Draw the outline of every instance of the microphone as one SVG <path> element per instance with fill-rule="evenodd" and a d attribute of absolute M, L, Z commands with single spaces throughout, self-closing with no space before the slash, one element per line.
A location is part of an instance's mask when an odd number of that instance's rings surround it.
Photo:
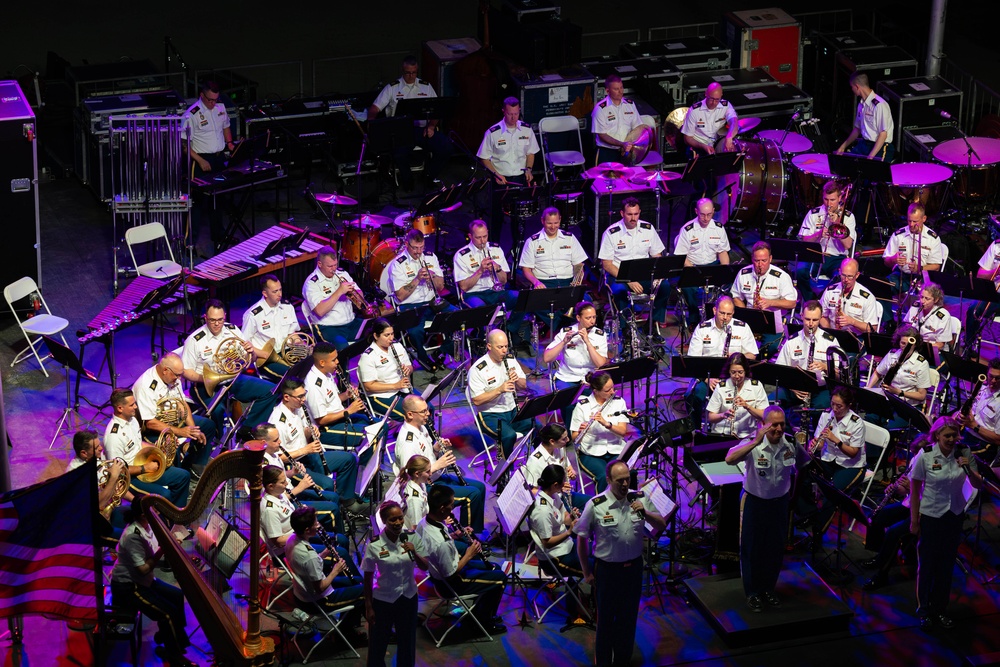
<path fill-rule="evenodd" d="M 400 542 L 404 545 L 408 543 L 408 537 L 405 532 L 401 532 L 399 538 Z M 415 554 L 411 551 L 406 551 L 407 555 L 408 555 L 410 560 L 415 562 Z"/>
<path fill-rule="evenodd" d="M 945 119 L 946 120 L 950 120 L 952 119 L 952 115 L 950 113 L 943 109 L 939 109 L 938 112 L 941 118 Z"/>
<path fill-rule="evenodd" d="M 961 466 L 966 475 L 971 478 L 971 469 L 968 463 Z M 968 457 L 972 455 L 970 450 L 963 450 L 963 455 Z"/>
<path fill-rule="evenodd" d="M 645 493 L 641 491 L 629 491 L 626 496 L 626 500 L 630 505 L 638 499 L 645 497 Z M 645 509 L 640 509 L 636 511 L 638 515 L 645 517 Z"/>
<path fill-rule="evenodd" d="M 801 115 L 801 109 L 796 109 L 791 118 L 792 122 L 798 119 Z"/>

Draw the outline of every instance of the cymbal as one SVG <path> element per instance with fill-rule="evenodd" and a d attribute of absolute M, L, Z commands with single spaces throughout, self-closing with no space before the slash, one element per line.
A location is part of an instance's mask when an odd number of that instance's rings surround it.
<path fill-rule="evenodd" d="M 756 128 L 761 122 L 761 118 L 751 117 L 738 118 L 738 126 L 739 128 L 738 133 L 748 132 Z"/>
<path fill-rule="evenodd" d="M 386 216 L 374 214 L 365 214 L 358 218 L 353 219 L 344 224 L 348 227 L 358 227 L 378 225 L 393 225 L 393 219 Z"/>
<path fill-rule="evenodd" d="M 611 180 L 619 178 L 630 178 L 646 172 L 640 167 L 630 167 L 620 163 L 603 163 L 584 172 L 582 175 L 585 179 L 600 179 Z"/>
<path fill-rule="evenodd" d="M 322 193 L 314 194 L 316 201 L 324 203 L 342 206 L 352 206 L 357 205 L 357 201 L 350 197 L 343 195 Z"/>
<path fill-rule="evenodd" d="M 670 171 L 652 171 L 641 175 L 630 178 L 631 183 L 638 185 L 655 182 L 666 182 L 681 179 L 683 174 Z"/>

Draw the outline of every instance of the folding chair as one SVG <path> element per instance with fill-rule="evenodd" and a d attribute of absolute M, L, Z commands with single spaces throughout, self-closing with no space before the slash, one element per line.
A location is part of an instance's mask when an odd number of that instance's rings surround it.
<path fill-rule="evenodd" d="M 159 221 L 128 228 L 125 233 L 125 239 L 133 264 L 138 275 L 159 279 L 165 279 L 179 275 L 182 269 L 181 265 L 175 261 L 170 243 L 162 224 Z M 169 259 L 154 259 L 141 265 L 137 262 L 135 254 L 135 246 L 146 244 L 151 244 L 148 254 L 152 256 L 151 251 L 155 249 L 155 244 L 160 241 L 166 248 Z"/>
<path fill-rule="evenodd" d="M 264 609 L 270 611 L 277 601 L 293 590 L 293 580 L 291 574 L 282 558 L 274 553 L 265 540 L 261 540 L 262 547 L 260 551 L 261 555 L 259 566 L 261 574 L 261 603 Z M 284 582 L 284 587 L 278 595 L 270 597 L 274 590 Z"/>
<path fill-rule="evenodd" d="M 434 578 L 434 588 L 438 595 L 438 600 L 425 616 L 422 624 L 439 649 L 450 632 L 455 629 L 464 618 L 470 617 L 488 641 L 492 642 L 493 638 L 472 612 L 475 608 L 479 601 L 480 594 L 459 595 L 445 578 Z M 431 622 L 436 617 L 443 618 L 451 615 L 451 620 L 440 636 L 436 636 L 435 632 L 431 626 Z M 457 617 L 450 614 L 441 616 L 436 613 L 443 607 L 450 608 L 460 607 L 462 611 Z M 446 595 L 442 596 L 438 584 L 446 588 Z"/>
<path fill-rule="evenodd" d="M 43 362 L 45 357 L 40 357 L 36 346 L 40 343 L 42 336 L 54 336 L 58 334 L 64 345 L 68 347 L 66 340 L 61 332 L 68 326 L 68 320 L 51 314 L 50 310 L 34 280 L 30 277 L 24 277 L 4 287 L 4 297 L 17 322 L 29 346 L 17 354 L 12 361 L 11 366 L 28 358 L 29 353 L 34 355 L 46 377 L 49 377 Z M 14 307 L 14 303 L 35 294 L 42 309 L 32 317 L 22 320 Z"/>
<path fill-rule="evenodd" d="M 932 392 L 929 400 L 925 404 L 923 412 L 930 417 L 933 413 L 936 400 L 941 382 L 940 372 L 935 367 L 930 367 L 929 372 L 932 388 Z"/>
<path fill-rule="evenodd" d="M 571 576 L 564 576 L 558 566 L 558 562 L 549 555 L 536 531 L 533 528 L 529 530 L 532 542 L 533 551 L 538 561 L 539 571 L 539 580 L 545 582 L 542 578 L 543 571 L 550 581 L 562 587 L 563 592 L 539 615 L 537 598 L 545 590 L 544 586 L 537 591 L 531 601 L 537 622 L 542 623 L 544 618 L 555 606 L 569 595 L 576 601 L 578 608 L 586 617 L 589 623 L 593 623 L 594 620 L 579 596 L 579 583 Z M 525 554 L 525 560 L 529 560 L 529 553 Z"/>
<path fill-rule="evenodd" d="M 473 414 L 473 419 L 481 442 L 483 446 L 483 451 L 475 455 L 469 464 L 470 468 L 477 465 L 481 465 L 485 466 L 487 461 L 489 462 L 489 470 L 493 470 L 496 466 L 496 462 L 493 457 L 491 450 L 499 451 L 499 441 L 494 441 L 493 445 L 487 441 L 482 422 L 478 411 L 472 402 L 469 388 L 467 385 L 464 391 L 466 400 Z"/>
<path fill-rule="evenodd" d="M 545 168 L 545 182 L 549 182 L 550 171 L 554 174 L 555 168 L 581 167 L 585 165 L 585 158 L 582 151 L 582 141 L 580 133 L 580 121 L 577 117 L 569 115 L 542 118 L 539 124 L 539 131 L 542 155 Z M 564 150 L 548 151 L 546 135 L 575 133 L 576 141 L 576 150 Z M 572 139 L 569 143 L 572 147 Z"/>
<path fill-rule="evenodd" d="M 302 663 L 308 663 L 316 649 L 330 636 L 335 634 L 341 638 L 355 658 L 360 659 L 360 655 L 346 637 L 340 629 L 345 614 L 354 609 L 354 604 L 347 604 L 328 613 L 321 605 L 313 605 L 313 611 L 307 611 L 296 606 L 296 610 L 301 612 L 309 617 L 307 621 L 301 622 L 301 614 L 297 615 L 293 612 L 293 618 L 300 622 L 293 624 L 295 630 L 292 636 L 292 643 L 302 658 Z M 304 653 L 298 642 L 299 635 L 308 627 L 315 628 L 321 635 L 320 639 L 314 643 L 307 653 Z M 283 559 L 278 559 L 280 565 L 291 580 L 301 582 L 294 573 L 287 566 Z M 324 627 L 320 626 L 325 623 Z"/>
<path fill-rule="evenodd" d="M 871 486 L 874 480 L 876 473 L 880 468 L 888 447 L 890 440 L 890 433 L 887 429 L 867 421 L 865 423 L 865 443 L 879 448 L 880 452 L 875 464 L 871 469 L 866 470 L 865 477 L 867 479 L 861 499 L 859 504 L 864 505 L 865 501 L 869 497 Z M 852 521 L 847 530 L 853 530 L 855 521 Z"/>

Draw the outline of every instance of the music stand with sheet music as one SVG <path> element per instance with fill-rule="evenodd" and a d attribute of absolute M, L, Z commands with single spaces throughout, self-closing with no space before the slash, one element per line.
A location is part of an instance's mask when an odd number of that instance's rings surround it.
<path fill-rule="evenodd" d="M 510 481 L 498 495 L 496 505 L 496 511 L 499 528 L 503 530 L 505 537 L 505 549 L 507 554 L 515 554 L 511 558 L 511 566 L 508 574 L 512 588 L 512 595 L 516 595 L 516 591 L 519 586 L 523 592 L 526 610 L 529 604 L 527 588 L 524 579 L 518 571 L 515 559 L 516 554 L 515 541 L 521 525 L 527 517 L 533 505 L 534 498 L 524 475 L 524 470 L 523 466 L 514 471 Z M 527 625 L 528 621 L 523 613 L 522 624 Z"/>
<path fill-rule="evenodd" d="M 777 321 L 775 313 L 769 310 L 759 310 L 754 308 L 734 306 L 734 318 L 742 321 L 747 324 L 754 333 L 758 333 L 777 334 Z"/>
<path fill-rule="evenodd" d="M 523 449 L 529 444 L 534 428 L 518 440 L 512 450 L 510 456 L 503 459 L 502 463 L 491 471 L 489 478 L 484 480 L 488 485 L 502 490 L 501 481 L 510 471 Z M 522 470 L 519 466 L 518 470 Z"/>
<path fill-rule="evenodd" d="M 700 380 L 713 379 L 720 379 L 728 359 L 724 357 L 710 357 L 682 356 L 678 355 L 671 358 L 671 371 L 672 377 L 692 378 Z"/>
<path fill-rule="evenodd" d="M 438 433 L 442 433 L 443 417 L 443 410 L 449 398 L 458 378 L 467 371 L 467 364 L 472 362 L 464 361 L 455 368 L 451 370 L 440 380 L 427 385 L 421 393 L 421 397 L 429 404 L 436 398 L 440 398 L 437 409 Z M 443 393 L 446 388 L 448 390 L 447 394 Z"/>
<path fill-rule="evenodd" d="M 801 262 L 822 264 L 825 257 L 820 242 L 782 239 L 773 237 L 767 240 L 771 248 L 771 254 L 774 261 L 789 263 L 793 262 L 797 264 Z M 788 272 L 794 277 L 794 273 Z"/>

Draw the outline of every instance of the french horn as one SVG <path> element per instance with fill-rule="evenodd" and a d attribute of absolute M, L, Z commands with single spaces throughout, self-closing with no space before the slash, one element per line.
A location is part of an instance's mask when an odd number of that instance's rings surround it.
<path fill-rule="evenodd" d="M 110 483 L 114 484 L 113 494 L 107 506 L 100 509 L 101 514 L 108 520 L 113 510 L 120 504 L 124 496 L 128 491 L 130 482 L 129 467 L 124 459 L 118 457 L 112 460 L 99 459 L 97 463 L 98 469 L 98 486 L 102 490 Z M 111 470 L 113 462 L 120 462 L 122 469 L 117 478 L 111 481 Z"/>
<path fill-rule="evenodd" d="M 149 460 L 154 460 L 159 464 L 157 471 L 137 475 L 138 480 L 149 483 L 159 480 L 167 468 L 173 464 L 179 444 L 179 439 L 168 429 L 164 429 L 160 434 L 155 444 L 143 446 L 134 458 L 133 465 L 144 466 Z"/>
<path fill-rule="evenodd" d="M 205 390 L 208 396 L 213 396 L 217 387 L 220 383 L 234 379 L 251 366 L 254 361 L 253 354 L 247 351 L 243 346 L 243 340 L 235 336 L 222 340 L 213 357 L 213 365 L 204 364 L 202 374 Z"/>

